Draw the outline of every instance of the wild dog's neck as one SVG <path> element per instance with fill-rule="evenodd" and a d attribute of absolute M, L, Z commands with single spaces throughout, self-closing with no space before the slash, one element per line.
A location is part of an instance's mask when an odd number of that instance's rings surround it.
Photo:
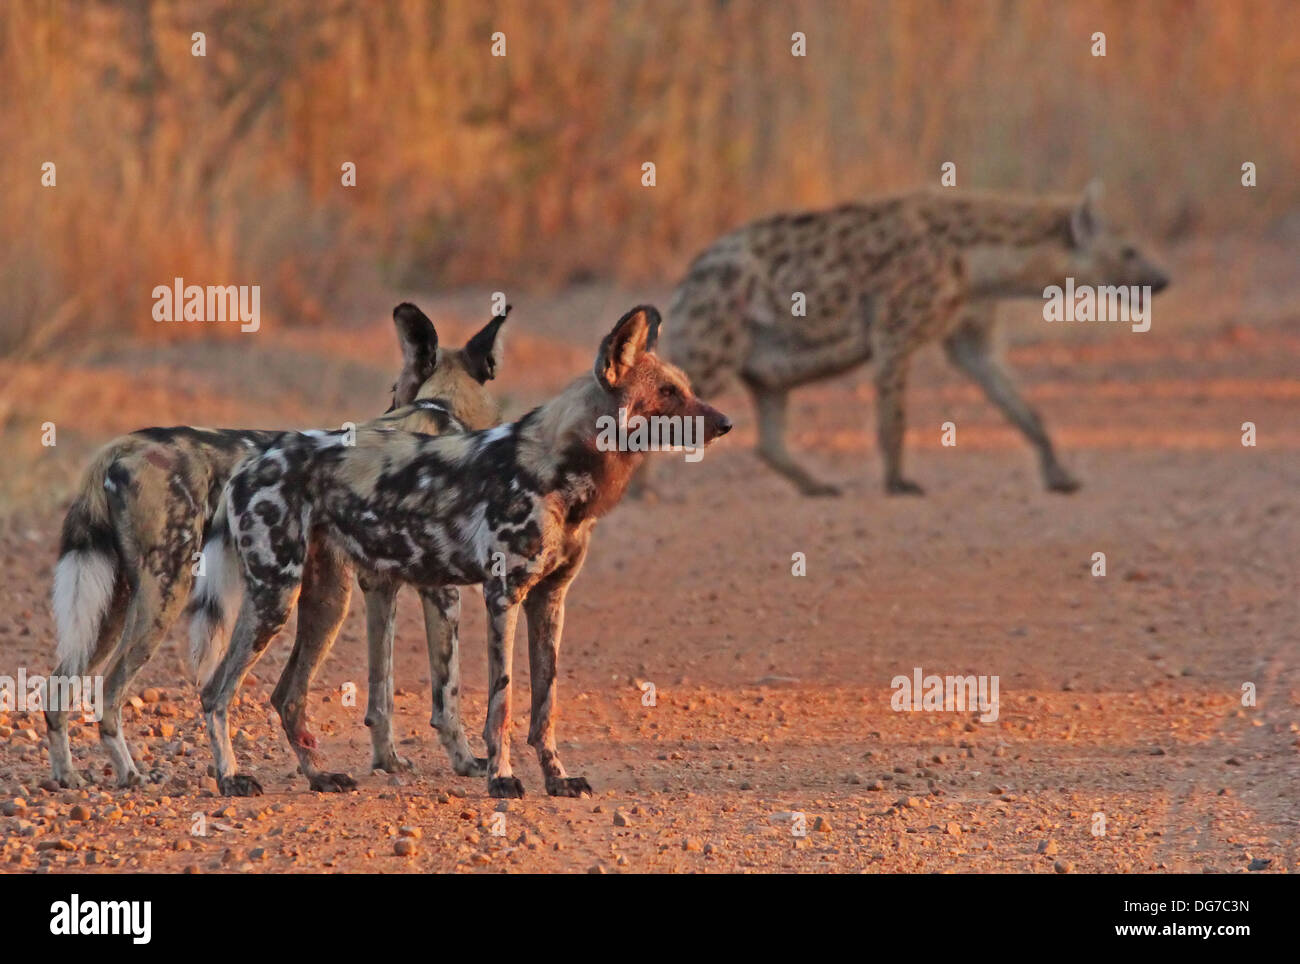
<path fill-rule="evenodd" d="M 645 453 L 602 449 L 597 446 L 598 422 L 602 415 L 616 416 L 610 395 L 590 376 L 585 376 L 528 416 L 520 426 L 519 455 L 520 465 L 537 479 L 545 495 L 554 495 L 563 503 L 566 514 L 570 519 L 598 517 L 610 511 L 623 497 L 631 477 Z"/>

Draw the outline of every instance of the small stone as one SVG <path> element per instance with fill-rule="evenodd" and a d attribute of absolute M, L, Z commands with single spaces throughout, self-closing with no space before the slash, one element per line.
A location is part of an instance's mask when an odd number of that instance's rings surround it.
<path fill-rule="evenodd" d="M 1267 869 L 1273 863 L 1272 859 L 1260 858 L 1253 858 L 1247 868 L 1250 871 L 1262 871 Z"/>
<path fill-rule="evenodd" d="M 953 821 L 946 824 L 946 834 L 953 836 L 960 836 L 962 832 L 961 825 L 957 822 Z"/>
<path fill-rule="evenodd" d="M 398 856 L 410 856 L 416 853 L 416 845 L 414 839 L 407 837 L 399 837 L 394 844 L 394 853 Z"/>
<path fill-rule="evenodd" d="M 27 810 L 27 803 L 25 799 L 21 797 L 17 797 L 0 805 L 0 813 L 7 817 L 11 817 Z"/>
<path fill-rule="evenodd" d="M 818 816 L 814 822 L 813 830 L 817 832 L 822 832 L 829 833 L 833 829 L 829 821 L 824 817 Z"/>
<path fill-rule="evenodd" d="M 1053 839 L 1049 838 L 1040 842 L 1037 852 L 1044 855 L 1055 855 L 1060 851 L 1057 842 Z"/>
<path fill-rule="evenodd" d="M 1068 874 L 1072 872 L 1075 866 L 1069 860 L 1058 860 L 1054 862 L 1054 869 L 1057 874 Z"/>
<path fill-rule="evenodd" d="M 697 838 L 687 838 L 683 840 L 682 849 L 688 852 L 698 852 L 702 851 L 703 847 L 702 841 Z"/>
<path fill-rule="evenodd" d="M 616 810 L 612 819 L 613 825 L 619 827 L 627 827 L 631 826 L 631 821 L 629 816 L 621 810 Z"/>
<path fill-rule="evenodd" d="M 144 703 L 152 704 L 160 702 L 161 694 L 157 688 L 146 688 L 141 695 Z"/>
<path fill-rule="evenodd" d="M 72 808 L 69 815 L 71 820 L 81 822 L 89 820 L 91 816 L 91 811 L 87 806 L 78 804 Z"/>
<path fill-rule="evenodd" d="M 422 829 L 417 826 L 402 826 L 399 830 L 399 835 L 402 837 L 417 839 L 422 838 Z"/>

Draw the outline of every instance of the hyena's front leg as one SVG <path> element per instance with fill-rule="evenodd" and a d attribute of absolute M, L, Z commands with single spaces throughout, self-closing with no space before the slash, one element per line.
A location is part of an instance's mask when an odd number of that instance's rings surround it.
<path fill-rule="evenodd" d="M 1007 419 L 1021 431 L 1036 449 L 1044 482 L 1049 491 L 1071 493 L 1079 489 L 1079 483 L 1059 462 L 1050 438 L 1037 412 L 1024 401 L 1012 380 L 997 359 L 992 334 L 992 307 L 970 309 L 964 320 L 944 341 L 946 355 L 954 365 L 981 387 L 986 397 L 997 406 Z"/>
<path fill-rule="evenodd" d="M 531 592 L 524 602 L 529 632 L 530 680 L 532 696 L 528 742 L 535 748 L 545 779 L 547 793 L 553 796 L 576 797 L 593 794 L 586 778 L 568 776 L 558 756 L 554 735 L 554 721 L 558 656 L 564 619 L 564 603 L 568 580 L 556 586 L 540 585 Z"/>
<path fill-rule="evenodd" d="M 280 716 L 283 728 L 311 789 L 322 793 L 355 789 L 356 783 L 349 773 L 321 769 L 317 740 L 308 727 L 308 696 L 313 679 L 330 651 L 347 612 L 351 593 L 351 568 L 342 555 L 320 538 L 314 538 L 309 548 L 299 600 L 297 633 L 293 649 L 270 700 Z"/>
<path fill-rule="evenodd" d="M 368 700 L 365 724 L 370 730 L 372 745 L 371 769 L 393 773 L 411 769 L 411 762 L 396 753 L 392 722 L 394 704 L 393 649 L 398 584 L 379 576 L 362 575 L 359 580 L 364 591 L 369 658 Z"/>
<path fill-rule="evenodd" d="M 438 730 L 440 741 L 447 753 L 454 772 L 462 776 L 485 776 L 488 771 L 486 758 L 474 756 L 464 730 L 459 701 L 460 681 L 460 666 L 458 646 L 458 629 L 460 610 L 460 589 L 454 586 L 421 591 L 431 675 L 433 712 L 429 723 Z"/>
<path fill-rule="evenodd" d="M 519 607 L 518 603 L 501 590 L 493 590 L 485 583 L 484 588 L 488 625 L 489 703 L 484 735 L 488 756 L 487 771 L 489 795 L 498 798 L 521 798 L 524 794 L 523 784 L 513 775 L 510 763 L 511 696 L 510 683 L 514 637 Z"/>
<path fill-rule="evenodd" d="M 908 355 L 901 353 L 880 356 L 875 376 L 878 440 L 885 466 L 885 489 L 888 494 L 924 494 L 921 486 L 902 475 L 902 452 L 905 427 L 905 393 L 909 362 Z"/>

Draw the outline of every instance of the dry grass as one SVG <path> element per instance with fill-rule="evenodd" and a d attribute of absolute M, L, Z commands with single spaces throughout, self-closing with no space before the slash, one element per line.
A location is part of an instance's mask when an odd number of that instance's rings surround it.
<path fill-rule="evenodd" d="M 277 323 L 319 323 L 350 316 L 377 285 L 553 285 L 587 275 L 669 283 L 695 250 L 722 230 L 765 211 L 867 195 L 936 180 L 941 162 L 956 161 L 961 186 L 1072 189 L 1096 174 L 1108 180 L 1110 203 L 1158 237 L 1293 229 L 1300 184 L 1282 174 L 1300 166 L 1300 141 L 1288 133 L 1289 109 L 1300 97 L 1300 7 L 1286 0 L 1052 3 L 645 2 L 303 2 L 18 0 L 0 8 L 0 257 L 0 350 L 37 353 L 94 331 L 183 338 L 184 326 L 156 327 L 150 317 L 152 287 L 179 275 L 195 283 L 261 284 L 264 312 Z M 1242 160 L 1258 164 L 1261 186 L 1250 192 L 1238 184 Z M 39 186 L 42 162 L 57 163 L 58 187 Z M 1108 57 L 1092 58 L 1089 37 L 1106 31 Z M 344 160 L 358 164 L 357 188 L 339 184 Z M 807 33 L 808 57 L 791 57 L 790 35 Z M 207 58 L 190 56 L 194 30 L 207 33 Z M 495 30 L 506 33 L 508 57 L 488 55 Z M 643 161 L 657 164 L 657 187 L 639 184 Z"/>

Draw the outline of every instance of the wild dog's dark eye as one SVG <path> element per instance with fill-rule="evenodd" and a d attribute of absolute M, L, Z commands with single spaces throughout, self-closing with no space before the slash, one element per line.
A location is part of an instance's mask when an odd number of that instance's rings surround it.
<path fill-rule="evenodd" d="M 1126 260 L 1133 260 L 1139 255 L 1135 247 L 1129 246 L 1122 249 L 1121 256 Z"/>
<path fill-rule="evenodd" d="M 664 398 L 672 398 L 678 396 L 678 390 L 676 386 L 671 384 L 665 384 L 660 387 L 659 392 L 660 396 Z"/>

